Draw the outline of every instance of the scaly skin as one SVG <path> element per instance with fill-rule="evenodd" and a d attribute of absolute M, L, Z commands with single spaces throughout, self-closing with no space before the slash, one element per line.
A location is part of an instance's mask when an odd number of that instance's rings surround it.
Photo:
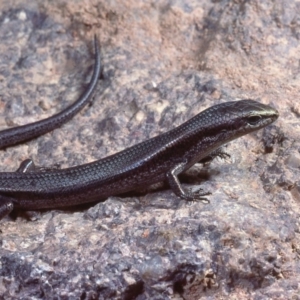
<path fill-rule="evenodd" d="M 193 165 L 213 152 L 226 143 L 241 136 L 269 125 L 278 118 L 277 110 L 252 100 L 243 100 L 219 104 L 208 108 L 180 126 L 163 134 L 140 143 L 115 154 L 91 163 L 60 170 L 48 170 L 41 172 L 28 172 L 26 168 L 20 168 L 19 172 L 0 172 L 0 218 L 7 214 L 15 207 L 32 210 L 36 209 L 64 207 L 102 200 L 110 196 L 122 193 L 167 179 L 170 186 L 176 195 L 187 201 L 200 200 L 206 200 L 203 196 L 210 193 L 200 192 L 193 193 L 184 190 L 181 186 L 177 176 L 188 169 Z"/>

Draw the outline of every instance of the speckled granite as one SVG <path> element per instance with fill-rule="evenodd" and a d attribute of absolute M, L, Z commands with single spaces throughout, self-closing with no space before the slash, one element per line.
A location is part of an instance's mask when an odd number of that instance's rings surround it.
<path fill-rule="evenodd" d="M 0 222 L 0 298 L 7 299 L 270 299 L 300 299 L 300 242 L 299 238 L 300 196 L 300 108 L 299 104 L 300 6 L 297 1 L 104 1 L 95 0 L 81 1 L 0 1 L 0 129 L 29 122 L 52 115 L 76 99 L 83 90 L 91 75 L 93 60 L 92 37 L 95 32 L 100 39 L 105 79 L 99 84 L 92 104 L 61 128 L 27 143 L 0 151 L 1 171 L 15 171 L 21 161 L 31 156 L 38 165 L 68 167 L 99 159 L 180 124 L 205 108 L 221 102 L 247 98 L 253 98 L 276 107 L 280 113 L 278 121 L 270 127 L 232 142 L 226 149 L 232 158 L 225 161 L 217 159 L 203 168 L 199 164 L 183 179 L 187 186 L 192 184 L 213 192 L 208 205 L 200 203 L 188 204 L 176 197 L 167 187 L 110 198 L 101 203 L 66 211 L 52 210 L 26 215 L 15 213 Z"/>

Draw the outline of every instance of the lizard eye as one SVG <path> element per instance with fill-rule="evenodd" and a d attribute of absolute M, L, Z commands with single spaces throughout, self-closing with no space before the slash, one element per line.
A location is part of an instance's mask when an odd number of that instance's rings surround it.
<path fill-rule="evenodd" d="M 254 126 L 258 124 L 261 119 L 261 117 L 259 116 L 251 116 L 247 118 L 247 120 L 248 124 Z"/>

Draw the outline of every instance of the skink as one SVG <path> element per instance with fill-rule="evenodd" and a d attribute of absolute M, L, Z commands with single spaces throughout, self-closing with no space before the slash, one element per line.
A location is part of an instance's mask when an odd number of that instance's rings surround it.
<path fill-rule="evenodd" d="M 95 62 L 93 70 L 93 74 L 91 79 L 86 89 L 76 102 L 57 114 L 45 119 L 32 123 L 21 126 L 11 128 L 4 130 L 0 132 L 0 149 L 2 149 L 34 138 L 51 131 L 56 128 L 60 126 L 64 123 L 68 121 L 80 111 L 90 100 L 96 87 L 98 79 L 99 79 L 101 72 L 100 54 L 99 50 L 98 41 L 95 35 L 94 39 L 95 57 Z"/>
<path fill-rule="evenodd" d="M 0 172 L 0 219 L 16 208 L 27 210 L 32 210 L 73 206 L 79 204 L 103 200 L 108 197 L 130 191 L 142 186 L 149 185 L 166 179 L 174 193 L 181 198 L 188 201 L 201 200 L 206 200 L 203 196 L 209 194 L 200 190 L 192 192 L 183 188 L 178 179 L 178 175 L 212 153 L 217 153 L 219 148 L 224 144 L 239 137 L 264 127 L 278 118 L 278 111 L 269 106 L 250 100 L 242 100 L 238 101 L 228 102 L 210 107 L 176 128 L 107 157 L 91 163 L 65 169 L 57 169 L 33 172 L 27 167 L 31 165 L 32 161 L 28 161 L 19 168 L 18 172 Z"/>

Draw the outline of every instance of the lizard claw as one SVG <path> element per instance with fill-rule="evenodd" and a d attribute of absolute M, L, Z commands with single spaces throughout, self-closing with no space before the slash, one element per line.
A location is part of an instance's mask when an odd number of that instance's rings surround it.
<path fill-rule="evenodd" d="M 207 204 L 207 203 L 211 203 L 210 202 L 206 197 L 202 197 L 205 196 L 213 194 L 210 192 L 204 192 L 202 188 L 200 188 L 193 192 L 189 192 L 185 193 L 184 197 L 181 197 L 185 200 L 189 202 L 200 201 Z"/>

